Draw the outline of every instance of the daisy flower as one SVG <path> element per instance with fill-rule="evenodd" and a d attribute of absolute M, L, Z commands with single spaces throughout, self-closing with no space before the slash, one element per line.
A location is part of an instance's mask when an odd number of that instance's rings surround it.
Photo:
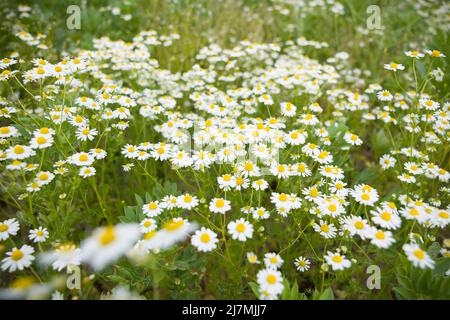
<path fill-rule="evenodd" d="M 35 151 L 30 147 L 23 145 L 14 145 L 16 146 L 12 146 L 7 149 L 6 150 L 6 155 L 8 159 L 15 160 L 22 160 L 31 156 L 35 155 Z"/>
<path fill-rule="evenodd" d="M 185 209 L 189 210 L 197 206 L 199 202 L 198 198 L 189 194 L 184 194 L 186 195 L 182 195 L 177 198 L 177 206 L 183 209 Z"/>
<path fill-rule="evenodd" d="M 194 235 L 192 236 L 191 241 L 192 245 L 196 247 L 198 251 L 201 251 L 205 252 L 214 250 L 217 246 L 217 242 L 219 241 L 217 238 L 217 234 L 212 231 L 212 230 L 202 227 L 201 229 L 196 231 Z"/>
<path fill-rule="evenodd" d="M 380 248 L 381 248 L 385 249 L 390 247 L 395 241 L 395 240 L 392 235 L 392 232 L 388 231 L 377 230 L 376 228 L 372 228 L 371 233 L 370 231 L 369 238 L 371 239 L 371 243 Z"/>
<path fill-rule="evenodd" d="M 159 201 L 152 201 L 148 203 L 143 205 L 142 207 L 143 213 L 147 215 L 148 217 L 152 217 L 160 215 L 162 213 L 163 209 L 162 205 L 159 204 Z"/>
<path fill-rule="evenodd" d="M 431 268 L 429 269 L 434 269 L 435 262 L 430 257 L 427 252 L 421 249 L 418 245 L 414 243 L 409 243 L 411 244 L 404 244 L 403 246 L 403 250 L 404 250 L 409 261 L 411 261 L 415 267 L 419 267 L 422 269 Z"/>
<path fill-rule="evenodd" d="M 77 266 L 81 264 L 82 256 L 80 248 L 73 244 L 68 243 L 66 244 L 61 244 L 54 250 L 43 254 L 39 257 L 41 262 L 45 264 L 50 265 L 51 263 L 53 270 L 60 271 L 64 269 L 69 268 L 72 266 Z"/>
<path fill-rule="evenodd" d="M 0 240 L 3 241 L 7 239 L 11 236 L 12 236 L 16 235 L 19 230 L 20 227 L 18 221 L 14 218 L 6 220 L 0 222 Z"/>
<path fill-rule="evenodd" d="M 275 253 L 266 253 L 264 257 L 264 263 L 267 269 L 279 269 L 283 263 L 284 261 L 281 257 L 281 256 Z"/>
<path fill-rule="evenodd" d="M 406 50 L 405 55 L 409 57 L 418 59 L 424 57 L 424 54 L 414 50 L 410 51 L 407 51 Z"/>
<path fill-rule="evenodd" d="M 395 63 L 396 62 L 392 62 L 388 64 L 384 64 L 384 68 L 388 70 L 389 70 L 396 72 L 398 70 L 404 70 L 405 67 L 401 64 Z"/>
<path fill-rule="evenodd" d="M 317 232 L 324 237 L 328 239 L 334 238 L 336 235 L 337 228 L 331 223 L 330 224 L 325 222 L 322 220 L 320 220 L 319 224 L 315 223 L 313 226 L 313 229 Z"/>
<path fill-rule="evenodd" d="M 382 156 L 379 161 L 381 167 L 385 170 L 394 166 L 395 166 L 396 162 L 396 159 L 389 155 L 386 154 Z"/>
<path fill-rule="evenodd" d="M 257 274 L 257 282 L 259 286 L 262 291 L 267 291 L 269 294 L 276 295 L 280 294 L 283 291 L 284 287 L 282 282 L 283 280 L 281 273 L 277 270 L 267 269 L 262 269 Z"/>
<path fill-rule="evenodd" d="M 348 268 L 352 265 L 351 264 L 350 260 L 346 259 L 346 257 L 337 252 L 334 252 L 328 251 L 326 256 L 324 257 L 327 264 L 332 266 L 333 271 L 340 270 L 345 270 L 343 269 Z"/>
<path fill-rule="evenodd" d="M 39 228 L 31 230 L 30 229 L 29 235 L 29 239 L 36 243 L 41 242 L 45 242 L 47 239 L 49 235 L 49 234 L 46 228 L 40 227 Z"/>
<path fill-rule="evenodd" d="M 157 226 L 156 222 L 154 219 L 150 218 L 146 218 L 140 222 L 140 228 L 141 232 L 145 233 L 156 230 Z"/>
<path fill-rule="evenodd" d="M 252 184 L 252 187 L 256 190 L 262 191 L 267 189 L 268 187 L 268 182 L 266 180 L 262 179 L 257 179 L 259 180 L 255 180 Z"/>
<path fill-rule="evenodd" d="M 138 224 L 124 224 L 122 223 L 115 226 L 102 227 L 95 230 L 91 236 L 83 241 L 81 245 L 82 256 L 82 260 L 92 266 L 96 271 L 101 270 L 118 259 L 130 249 L 138 239 L 140 235 Z"/>
<path fill-rule="evenodd" d="M 230 201 L 226 200 L 222 198 L 213 198 L 210 203 L 209 206 L 209 210 L 214 213 L 220 213 L 224 214 L 228 211 L 231 210 Z"/>
<path fill-rule="evenodd" d="M 232 237 L 232 239 L 236 239 L 240 241 L 245 241 L 250 238 L 252 238 L 254 229 L 253 230 L 253 225 L 251 224 L 243 218 L 238 219 L 240 220 L 236 220 L 229 223 L 227 227 L 229 233 Z"/>
<path fill-rule="evenodd" d="M 79 171 L 79 176 L 83 177 L 81 178 L 86 178 L 92 176 L 94 176 L 96 172 L 96 169 L 94 167 L 88 166 L 86 167 L 81 167 Z"/>
<path fill-rule="evenodd" d="M 297 270 L 301 272 L 305 272 L 305 271 L 309 270 L 310 266 L 310 261 L 307 259 L 301 256 L 300 256 L 294 260 L 294 264 Z"/>
<path fill-rule="evenodd" d="M 372 216 L 371 220 L 376 224 L 383 228 L 390 230 L 396 229 L 400 228 L 401 224 L 401 218 L 395 213 L 391 211 L 384 208 L 378 208 L 377 210 L 373 210 L 370 212 Z"/>
<path fill-rule="evenodd" d="M 246 257 L 247 255 L 247 259 L 250 264 L 258 264 L 261 262 L 258 259 L 257 255 L 255 253 L 251 252 L 247 252 Z"/>
<path fill-rule="evenodd" d="M 6 253 L 6 257 L 2 261 L 1 269 L 4 271 L 14 272 L 17 270 L 21 271 L 27 268 L 31 265 L 35 258 L 33 255 L 34 251 L 34 248 L 28 245 L 23 245 L 20 249 L 14 248 L 10 251 Z"/>

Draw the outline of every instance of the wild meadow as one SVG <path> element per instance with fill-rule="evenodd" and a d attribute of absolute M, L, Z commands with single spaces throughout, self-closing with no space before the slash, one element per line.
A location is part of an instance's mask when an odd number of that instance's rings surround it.
<path fill-rule="evenodd" d="M 1 1 L 0 64 L 0 299 L 273 299 L 294 300 L 333 299 L 450 299 L 450 188 L 449 17 L 450 5 L 447 1 L 285 0 L 230 0 L 24 1 Z"/>

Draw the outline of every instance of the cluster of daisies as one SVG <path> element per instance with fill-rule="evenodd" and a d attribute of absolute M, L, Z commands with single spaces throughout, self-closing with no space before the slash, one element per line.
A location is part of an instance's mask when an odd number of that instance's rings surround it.
<path fill-rule="evenodd" d="M 427 238 L 410 236 L 405 230 L 423 230 L 435 234 L 446 228 L 450 220 L 448 203 L 438 197 L 427 199 L 407 186 L 425 180 L 438 186 L 442 196 L 448 192 L 449 173 L 437 159 L 438 150 L 449 141 L 450 103 L 434 99 L 424 92 L 392 93 L 378 84 L 370 84 L 365 90 L 351 91 L 342 88 L 343 63 L 349 58 L 347 53 L 339 53 L 324 64 L 305 55 L 305 50 L 325 48 L 328 44 L 300 38 L 279 44 L 242 41 L 235 48 L 225 49 L 213 44 L 201 49 L 196 56 L 197 63 L 184 73 L 176 73 L 163 69 L 151 55 L 152 46 L 168 46 L 180 37 L 175 34 L 160 37 L 154 30 L 139 33 L 130 43 L 103 38 L 95 39 L 93 50 L 81 50 L 76 57 L 53 63 L 41 58 L 35 59 L 27 71 L 19 73 L 19 61 L 13 57 L 0 59 L 0 80 L 6 84 L 20 84 L 28 96 L 38 107 L 33 110 L 24 107 L 11 96 L 11 101 L 1 100 L 1 117 L 7 119 L 29 118 L 31 124 L 21 125 L 11 123 L 0 127 L 2 176 L 17 183 L 1 186 L 19 195 L 19 200 L 33 201 L 32 194 L 42 193 L 51 182 L 58 188 L 58 175 L 73 179 L 95 177 L 103 159 L 109 157 L 117 167 L 107 172 L 112 175 L 131 175 L 151 167 L 176 174 L 184 182 L 185 194 L 171 194 L 147 202 L 137 209 L 145 218 L 140 221 L 99 226 L 87 238 L 62 243 L 52 237 L 49 225 L 36 225 L 28 232 L 30 244 L 16 245 L 19 228 L 18 218 L 7 219 L 0 223 L 0 240 L 8 244 L 8 250 L 1 262 L 2 270 L 12 272 L 32 269 L 34 263 L 41 263 L 59 271 L 81 264 L 100 272 L 123 257 L 140 262 L 151 253 L 158 253 L 186 239 L 200 252 L 217 252 L 229 262 L 229 246 L 236 243 L 247 249 L 247 265 L 258 265 L 267 237 L 266 226 L 281 224 L 283 228 L 294 228 L 298 236 L 288 244 L 276 242 L 280 251 L 264 253 L 262 270 L 254 271 L 261 299 L 276 299 L 283 291 L 283 252 L 294 250 L 297 258 L 289 263 L 300 272 L 307 272 L 313 263 L 319 264 L 323 272 L 340 272 L 359 263 L 357 254 L 342 244 L 363 243 L 374 250 L 403 249 L 403 256 L 419 268 L 434 268 L 435 262 L 426 251 Z M 392 150 L 379 159 L 380 172 L 391 174 L 388 178 L 403 183 L 395 196 L 366 183 L 355 183 L 349 176 L 346 157 L 368 144 L 347 119 L 354 115 L 363 123 L 372 122 L 407 138 L 405 146 L 392 139 Z M 315 237 L 326 249 L 320 257 L 313 249 L 298 253 L 295 246 L 307 237 Z M 407 51 L 407 59 L 439 59 L 446 55 L 436 50 Z M 134 142 L 127 133 L 137 127 L 152 133 Z M 407 69 L 401 63 L 389 63 L 384 68 L 397 74 Z M 39 94 L 34 94 L 26 88 L 39 87 Z M 207 182 L 202 185 L 198 184 L 198 177 Z"/>

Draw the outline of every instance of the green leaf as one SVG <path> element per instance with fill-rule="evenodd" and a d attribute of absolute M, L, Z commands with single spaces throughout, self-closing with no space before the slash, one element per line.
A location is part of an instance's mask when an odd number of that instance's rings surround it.
<path fill-rule="evenodd" d="M 433 274 L 439 276 L 443 276 L 450 268 L 450 258 L 446 257 L 444 257 L 436 260 L 435 267 L 433 271 Z"/>
<path fill-rule="evenodd" d="M 325 289 L 319 297 L 318 300 L 334 300 L 334 294 L 331 288 L 330 287 L 326 289 Z"/>
<path fill-rule="evenodd" d="M 260 295 L 260 290 L 258 285 L 254 282 L 250 282 L 249 285 L 251 289 L 255 296 L 259 299 Z"/>
<path fill-rule="evenodd" d="M 428 249 L 427 252 L 430 256 L 433 260 L 434 259 L 439 255 L 441 248 L 438 242 L 433 242 Z"/>

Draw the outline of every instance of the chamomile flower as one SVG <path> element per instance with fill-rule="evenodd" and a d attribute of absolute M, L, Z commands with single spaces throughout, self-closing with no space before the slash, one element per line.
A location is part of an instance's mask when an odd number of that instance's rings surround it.
<path fill-rule="evenodd" d="M 309 270 L 310 266 L 310 261 L 306 258 L 302 257 L 304 256 L 300 256 L 294 260 L 294 264 L 297 270 L 301 272 L 305 272 L 305 271 Z"/>
<path fill-rule="evenodd" d="M 53 142 L 53 137 L 49 135 L 42 135 L 38 134 L 33 137 L 30 142 L 30 146 L 35 149 L 44 149 L 49 147 L 52 146 Z"/>
<path fill-rule="evenodd" d="M 379 198 L 378 193 L 376 189 L 368 185 L 358 185 L 354 187 L 354 188 L 350 193 L 355 199 L 358 203 L 360 203 L 364 205 L 370 206 L 374 205 L 374 203 L 378 201 Z"/>
<path fill-rule="evenodd" d="M 386 154 L 382 156 L 379 161 L 381 167 L 385 170 L 394 166 L 395 166 L 396 162 L 396 159 L 389 155 Z"/>
<path fill-rule="evenodd" d="M 148 203 L 143 205 L 142 207 L 143 213 L 147 215 L 149 217 L 153 217 L 157 216 L 161 214 L 163 210 L 163 206 L 158 202 L 160 201 L 152 201 Z"/>
<path fill-rule="evenodd" d="M 267 269 L 262 269 L 257 274 L 257 281 L 259 286 L 262 291 L 266 291 L 272 295 L 278 295 L 283 291 L 284 287 L 282 282 L 283 280 L 281 272 L 277 270 Z"/>
<path fill-rule="evenodd" d="M 41 262 L 47 265 L 51 265 L 54 270 L 58 271 L 75 266 L 79 266 L 81 263 L 82 255 L 81 249 L 75 245 L 71 243 L 64 243 L 58 245 L 55 249 L 49 252 L 42 254 L 39 258 Z"/>
<path fill-rule="evenodd" d="M 267 269 L 279 269 L 282 265 L 284 261 L 279 254 L 273 253 L 266 253 L 264 257 L 264 263 Z"/>
<path fill-rule="evenodd" d="M 92 266 L 96 270 L 101 270 L 118 259 L 129 250 L 131 249 L 138 239 L 140 235 L 138 224 L 124 224 L 122 223 L 114 226 L 101 227 L 95 230 L 91 236 L 83 241 L 81 245 L 82 256 L 82 260 Z"/>
<path fill-rule="evenodd" d="M 260 260 L 259 262 L 257 255 L 253 252 L 247 252 L 246 257 L 247 255 L 247 261 L 251 264 L 260 264 Z"/>
<path fill-rule="evenodd" d="M 217 234 L 212 231 L 212 230 L 202 227 L 201 229 L 196 231 L 194 235 L 192 236 L 191 241 L 192 245 L 196 247 L 198 251 L 201 251 L 205 252 L 214 250 L 217 246 L 217 242 L 219 241 L 217 238 Z"/>
<path fill-rule="evenodd" d="M 390 230 L 398 229 L 401 225 L 401 218 L 394 212 L 383 207 L 377 209 L 370 212 L 372 216 L 371 220 L 376 224 L 383 228 Z"/>
<path fill-rule="evenodd" d="M 270 215 L 268 211 L 263 207 L 259 207 L 257 208 L 253 208 L 249 211 L 251 212 L 254 219 L 268 219 Z"/>
<path fill-rule="evenodd" d="M 352 215 L 350 216 L 346 216 L 340 219 L 341 228 L 349 232 L 351 236 L 357 235 L 361 237 L 361 239 L 365 239 L 368 238 L 371 233 L 371 227 L 368 222 L 367 220 L 357 216 Z"/>
<path fill-rule="evenodd" d="M 226 200 L 222 198 L 213 198 L 210 203 L 209 206 L 209 210 L 212 212 L 216 213 L 220 213 L 224 214 L 228 211 L 231 210 L 230 201 Z"/>
<path fill-rule="evenodd" d="M 252 188 L 254 188 L 256 190 L 262 191 L 267 189 L 268 187 L 268 182 L 266 180 L 262 179 L 258 179 L 253 182 L 252 183 Z"/>
<path fill-rule="evenodd" d="M 146 218 L 140 222 L 140 228 L 141 232 L 145 233 L 150 232 L 156 230 L 157 226 L 156 222 L 154 219 L 150 218 Z"/>
<path fill-rule="evenodd" d="M 392 235 L 392 232 L 388 231 L 379 230 L 375 228 L 372 228 L 371 232 L 369 235 L 370 240 L 371 238 L 371 243 L 380 248 L 384 248 L 385 249 L 390 247 L 395 241 L 395 240 Z"/>
<path fill-rule="evenodd" d="M 223 190 L 227 191 L 236 186 L 236 182 L 234 176 L 233 176 L 229 174 L 225 174 L 217 178 L 218 183 L 220 188 Z"/>
<path fill-rule="evenodd" d="M 38 183 L 41 186 L 49 184 L 54 178 L 55 176 L 54 174 L 48 171 L 42 171 L 38 173 L 37 173 L 35 178 L 34 181 Z"/>
<path fill-rule="evenodd" d="M 156 237 L 159 241 L 159 248 L 162 249 L 168 248 L 178 242 L 183 240 L 192 232 L 197 228 L 196 224 L 192 223 L 185 219 L 181 218 L 174 218 L 169 220 L 165 223 L 163 227 L 158 233 Z"/>
<path fill-rule="evenodd" d="M 183 209 L 185 209 L 189 210 L 197 206 L 199 202 L 198 198 L 189 194 L 184 194 L 186 195 L 182 195 L 177 198 L 177 206 Z"/>
<path fill-rule="evenodd" d="M 81 167 L 79 171 L 79 176 L 82 176 L 80 177 L 85 178 L 93 176 L 96 174 L 96 169 L 94 167 L 90 166 L 85 166 L 87 167 Z"/>
<path fill-rule="evenodd" d="M 47 239 L 49 235 L 49 234 L 46 228 L 40 227 L 39 228 L 30 230 L 29 235 L 29 239 L 36 243 L 43 242 L 45 242 Z"/>
<path fill-rule="evenodd" d="M 12 146 L 7 149 L 6 150 L 6 156 L 8 159 L 15 160 L 22 160 L 34 155 L 35 155 L 35 152 L 31 147 L 23 145 L 14 145 L 16 146 Z"/>
<path fill-rule="evenodd" d="M 16 235 L 19 230 L 20 227 L 18 221 L 14 218 L 6 220 L 0 222 L 0 240 L 2 241 L 6 240 L 11 236 L 12 236 Z"/>
<path fill-rule="evenodd" d="M 99 132 L 95 129 L 91 129 L 88 127 L 79 127 L 76 132 L 76 138 L 82 141 L 86 141 L 87 140 L 92 141 L 94 138 L 98 133 Z"/>
<path fill-rule="evenodd" d="M 342 255 L 338 252 L 334 252 L 328 251 L 326 256 L 324 258 L 327 264 L 332 266 L 333 271 L 342 270 L 343 270 L 350 267 L 351 265 L 351 261 L 347 259 L 346 259 L 345 255 Z"/>
<path fill-rule="evenodd" d="M 435 261 L 431 259 L 431 258 L 426 251 L 422 250 L 419 246 L 419 245 L 412 243 L 408 244 L 404 244 L 403 246 L 403 250 L 404 250 L 409 261 L 411 261 L 415 267 L 419 267 L 422 269 L 431 268 L 429 269 L 434 269 Z"/>
<path fill-rule="evenodd" d="M 405 67 L 401 64 L 395 63 L 396 62 L 392 62 L 388 64 L 385 64 L 384 67 L 385 69 L 394 71 L 394 72 L 398 70 L 404 70 Z"/>
<path fill-rule="evenodd" d="M 236 239 L 240 241 L 245 241 L 250 238 L 252 238 L 254 229 L 253 230 L 253 225 L 251 224 L 243 218 L 230 222 L 227 227 L 228 233 L 233 237 L 231 238 L 236 240 Z"/>
<path fill-rule="evenodd" d="M 337 230 L 333 223 L 328 223 L 322 220 L 320 220 L 319 224 L 315 223 L 313 226 L 313 229 L 317 232 L 324 237 L 328 239 L 334 238 L 336 236 L 336 232 Z"/>
<path fill-rule="evenodd" d="M 24 245 L 20 248 L 14 248 L 10 251 L 6 253 L 6 257 L 2 261 L 1 269 L 4 271 L 14 272 L 17 270 L 21 271 L 27 268 L 31 265 L 35 258 L 33 255 L 34 251 L 34 248 L 28 245 Z"/>

